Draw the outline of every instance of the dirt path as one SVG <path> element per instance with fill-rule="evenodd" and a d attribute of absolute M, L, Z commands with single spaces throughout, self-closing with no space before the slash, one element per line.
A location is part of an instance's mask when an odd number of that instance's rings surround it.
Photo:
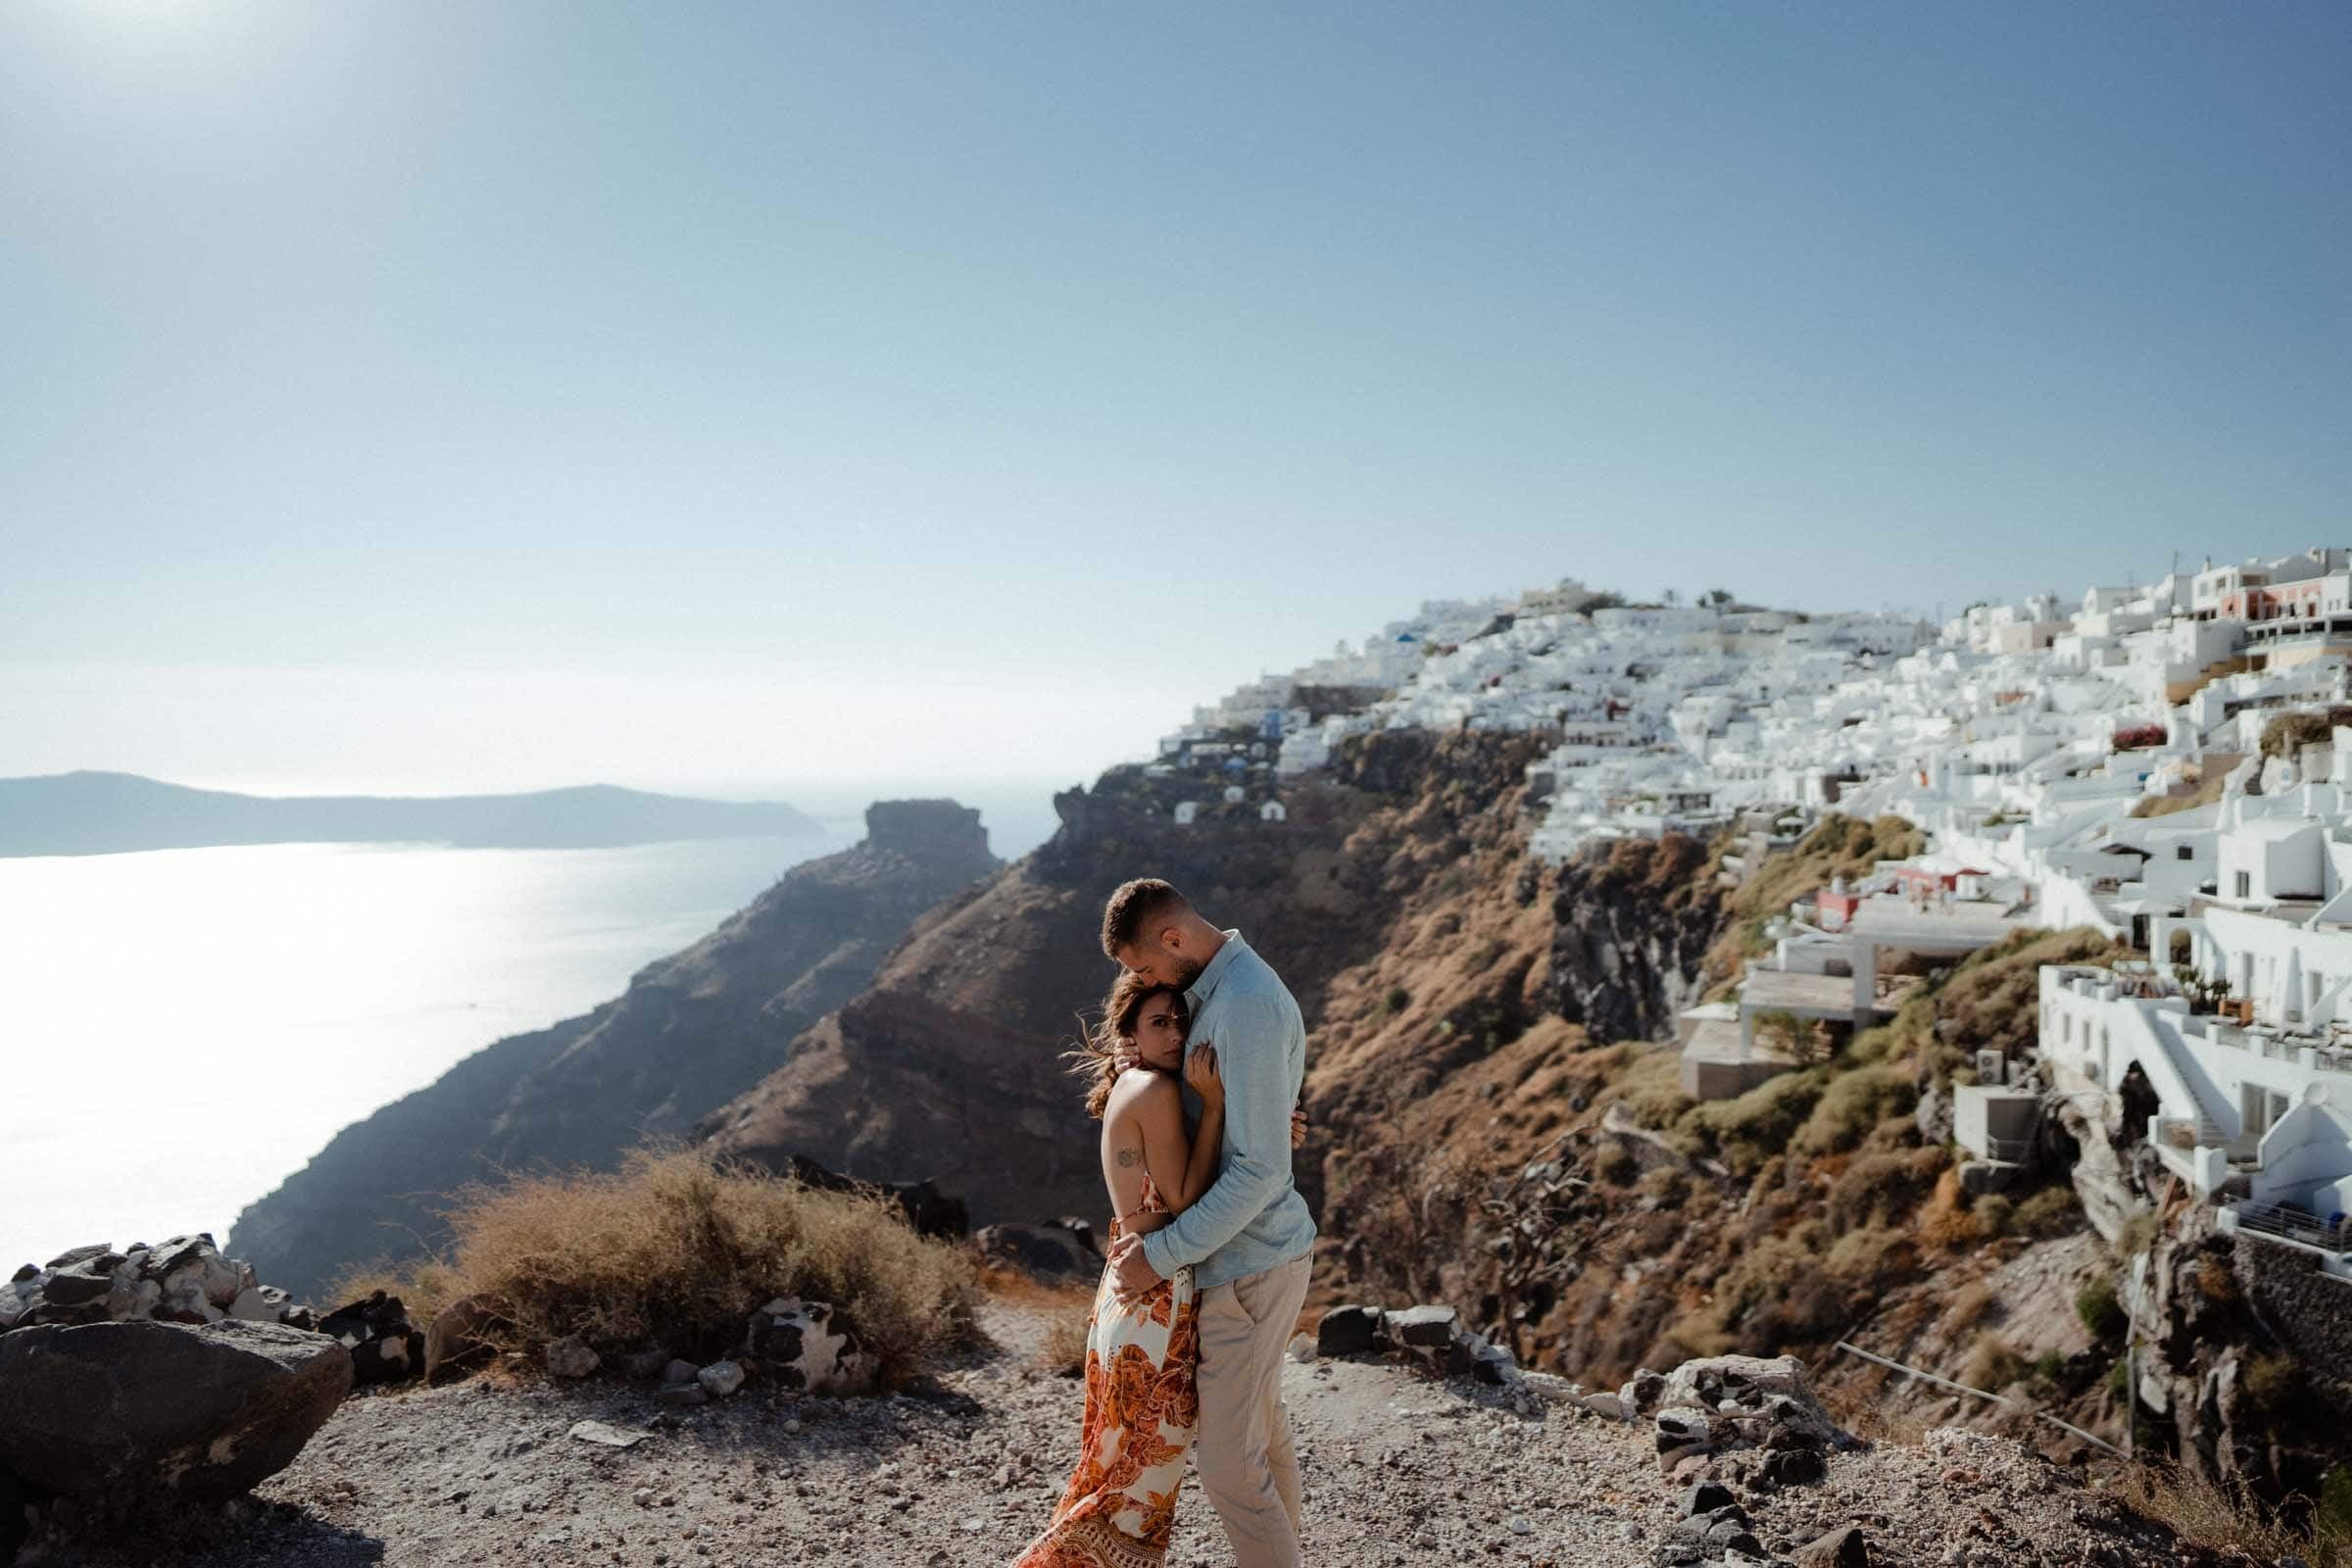
<path fill-rule="evenodd" d="M 162 1556 L 153 1547 L 90 1560 L 213 1568 L 340 1568 L 365 1564 L 760 1565 L 805 1563 L 924 1568 L 1006 1563 L 1044 1523 L 1074 1456 L 1082 1399 L 1077 1382 L 1032 1370 L 1043 1322 L 1033 1311 L 995 1302 L 985 1322 L 994 1343 L 918 1394 L 857 1401 L 800 1398 L 755 1388 L 708 1407 L 666 1413 L 641 1388 L 606 1380 L 505 1391 L 482 1384 L 358 1396 L 346 1401 L 296 1462 L 212 1530 L 212 1544 Z M 1584 1568 L 1647 1563 L 1677 1514 L 1644 1431 L 1551 1407 L 1521 1413 L 1498 1391 L 1367 1362 L 1285 1363 L 1285 1388 L 1303 1454 L 1313 1568 L 1495 1561 Z M 1748 1501 L 1765 1545 L 1784 1554 L 1832 1526 L 1860 1521 L 1888 1562 L 2096 1562 L 2104 1530 L 2076 1518 L 2082 1496 L 2010 1444 L 1945 1433 L 1923 1448 L 1837 1456 L 1827 1484 Z M 1172 1566 L 1229 1568 L 1233 1559 L 1195 1481 L 1187 1481 Z M 646 1434 L 629 1448 L 605 1446 L 571 1435 L 582 1420 Z"/>

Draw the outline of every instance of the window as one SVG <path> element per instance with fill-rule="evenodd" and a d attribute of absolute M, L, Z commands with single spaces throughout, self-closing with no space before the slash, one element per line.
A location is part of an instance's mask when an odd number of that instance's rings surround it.
<path fill-rule="evenodd" d="M 2176 859 L 2183 861 L 2193 860 L 2194 855 L 2192 847 L 2186 844 L 2181 844 L 2176 848 Z"/>
<path fill-rule="evenodd" d="M 2251 881 L 2250 872 L 2242 869 L 2234 873 L 2233 887 L 2234 897 L 2242 899 L 2251 897 Z"/>

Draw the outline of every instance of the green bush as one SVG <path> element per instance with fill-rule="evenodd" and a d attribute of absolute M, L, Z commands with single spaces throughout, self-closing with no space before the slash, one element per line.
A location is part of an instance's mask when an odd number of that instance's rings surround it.
<path fill-rule="evenodd" d="M 1687 1110 L 1677 1121 L 1676 1131 L 1705 1152 L 1718 1154 L 1736 1174 L 1751 1176 L 1767 1156 L 1786 1148 L 1791 1136 L 1810 1114 L 1822 1095 L 1822 1076 L 1818 1069 L 1782 1073 L 1734 1100 L 1699 1103 Z"/>
<path fill-rule="evenodd" d="M 2076 1296 L 2076 1307 L 2079 1318 L 2089 1332 L 2101 1339 L 2113 1338 L 2126 1328 L 2127 1316 L 2120 1303 L 2112 1281 L 2103 1276 L 2086 1283 Z"/>
<path fill-rule="evenodd" d="M 1872 1065 L 1841 1073 L 1831 1081 L 1789 1146 L 1800 1154 L 1824 1154 L 1854 1149 L 1880 1122 L 1908 1113 L 1917 1100 L 1911 1072 L 1894 1066 Z"/>
<path fill-rule="evenodd" d="M 2300 1380 L 2293 1358 L 2281 1351 L 2257 1355 L 2245 1371 L 2244 1386 L 2249 1398 L 2266 1414 L 2274 1418 L 2285 1415 L 2297 1401 Z"/>
<path fill-rule="evenodd" d="M 2069 1234 L 2080 1227 L 2082 1210 L 2079 1200 L 2071 1185 L 2053 1185 L 2034 1194 L 2017 1206 L 2014 1218 L 2017 1229 L 2024 1234 L 2036 1238 L 2047 1239 Z"/>
<path fill-rule="evenodd" d="M 2132 1216 L 2124 1222 L 2114 1244 L 2118 1255 L 2128 1259 L 2149 1250 L 2153 1243 L 2160 1227 L 2158 1216 L 2152 1212 L 2142 1212 Z"/>

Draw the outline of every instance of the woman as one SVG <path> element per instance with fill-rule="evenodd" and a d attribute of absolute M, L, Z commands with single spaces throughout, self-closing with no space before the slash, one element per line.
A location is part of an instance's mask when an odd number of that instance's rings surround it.
<path fill-rule="evenodd" d="M 1018 1558 L 1013 1568 L 1160 1568 L 1170 1544 L 1175 1500 L 1198 1421 L 1198 1324 L 1192 1268 L 1186 1267 L 1140 1298 L 1123 1302 L 1106 1264 L 1090 1314 L 1086 1362 L 1086 1401 L 1079 1462 L 1046 1531 Z M 1216 1175 L 1225 1107 L 1212 1045 L 1204 1042 L 1185 1060 L 1189 1016 L 1182 994 L 1123 973 L 1106 998 L 1102 1022 L 1075 1053 L 1073 1072 L 1091 1079 L 1086 1109 L 1102 1122 L 1100 1158 L 1112 1208 L 1111 1240 L 1163 1227 L 1206 1191 Z M 1177 1078 L 1179 1071 L 1202 1101 L 1201 1120 L 1187 1136 Z M 1303 1117 L 1294 1116 L 1293 1146 L 1303 1138 Z"/>

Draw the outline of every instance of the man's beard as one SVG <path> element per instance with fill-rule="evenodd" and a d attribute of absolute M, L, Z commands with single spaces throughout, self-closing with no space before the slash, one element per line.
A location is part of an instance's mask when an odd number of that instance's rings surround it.
<path fill-rule="evenodd" d="M 1174 986 L 1181 991 L 1189 990 L 1206 967 L 1206 962 L 1179 956 L 1171 958 L 1171 965 L 1175 973 Z"/>

